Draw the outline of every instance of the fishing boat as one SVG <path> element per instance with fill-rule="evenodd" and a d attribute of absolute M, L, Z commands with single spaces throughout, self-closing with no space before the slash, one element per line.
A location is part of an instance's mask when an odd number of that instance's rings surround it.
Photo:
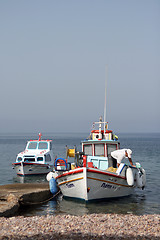
<path fill-rule="evenodd" d="M 51 171 L 52 168 L 53 170 L 53 161 L 54 163 L 52 148 L 52 140 L 43 140 L 41 139 L 42 135 L 43 134 L 39 133 L 39 138 L 36 140 L 32 140 L 28 141 L 25 150 L 17 155 L 16 160 L 13 164 L 12 162 L 13 167 L 16 171 L 17 175 L 23 176 L 30 175 L 35 175 L 46 174 Z"/>
<path fill-rule="evenodd" d="M 92 129 L 89 138 L 81 142 L 82 146 L 82 152 L 77 152 L 76 147 L 73 149 L 66 149 L 66 158 L 57 158 L 55 162 L 55 171 L 48 174 L 48 182 L 53 178 L 55 179 L 64 197 L 69 198 L 76 199 L 80 199 L 86 201 L 98 200 L 102 200 L 110 198 L 123 197 L 132 194 L 136 187 L 144 188 L 146 179 L 145 171 L 138 162 L 135 167 L 126 163 L 121 163 L 118 168 L 113 167 L 113 161 L 111 156 L 111 152 L 120 149 L 120 143 L 117 136 L 110 130 L 108 128 L 108 122 L 102 122 L 102 116 L 97 124 L 99 124 L 99 129 Z"/>
<path fill-rule="evenodd" d="M 116 150 L 120 150 L 120 143 L 117 136 L 108 128 L 108 122 L 106 122 L 106 93 L 107 79 L 106 77 L 105 86 L 105 93 L 104 116 L 104 120 L 100 117 L 99 121 L 94 123 L 90 134 L 88 138 L 81 142 L 82 148 L 81 152 L 77 152 L 76 147 L 74 149 L 70 149 L 66 148 L 66 158 L 57 158 L 55 161 L 55 168 L 53 172 L 48 173 L 47 178 L 48 181 L 51 182 L 52 187 L 57 184 L 59 187 L 64 197 L 69 198 L 76 199 L 80 199 L 85 201 L 100 200 L 111 198 L 123 197 L 126 196 L 131 195 L 136 187 L 143 189 L 145 187 L 146 177 L 145 170 L 141 167 L 140 163 L 136 163 L 136 165 L 125 163 L 117 163 L 116 166 L 114 160 L 110 154 Z M 97 126 L 98 123 L 98 127 L 96 130 L 95 125 Z"/>

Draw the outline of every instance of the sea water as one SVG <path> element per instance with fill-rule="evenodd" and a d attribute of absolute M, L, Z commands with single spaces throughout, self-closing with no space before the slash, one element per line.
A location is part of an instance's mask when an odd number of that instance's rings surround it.
<path fill-rule="evenodd" d="M 103 202 L 91 203 L 84 203 L 76 201 L 65 200 L 61 194 L 55 199 L 37 206 L 32 206 L 21 209 L 20 214 L 25 216 L 42 215 L 50 214 L 54 215 L 59 214 L 69 214 L 80 215 L 94 213 L 120 213 L 125 214 L 130 213 L 139 215 L 144 214 L 160 214 L 160 137 L 160 133 L 148 134 L 118 134 L 121 148 L 129 148 L 133 151 L 132 156 L 133 163 L 139 162 L 146 171 L 146 176 L 147 180 L 145 190 L 135 189 L 134 194 L 129 197 L 109 200 Z M 17 154 L 25 149 L 27 140 L 39 138 L 34 134 L 0 134 L 0 185 L 16 183 L 39 182 L 46 182 L 46 176 L 18 177 L 12 168 L 12 164 L 15 160 Z M 80 145 L 81 141 L 88 137 L 88 133 L 64 133 L 66 134 L 58 133 L 45 133 L 42 138 L 47 139 L 53 139 L 53 152 L 55 157 L 61 157 L 65 158 L 66 152 L 66 145 L 70 148 L 77 147 L 77 150 L 81 151 L 81 147 Z"/>

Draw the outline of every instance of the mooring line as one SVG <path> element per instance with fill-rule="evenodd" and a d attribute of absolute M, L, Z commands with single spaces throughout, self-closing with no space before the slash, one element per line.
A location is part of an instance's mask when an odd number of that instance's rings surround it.
<path fill-rule="evenodd" d="M 58 195 L 61 191 L 59 190 L 57 193 L 50 198 L 44 201 L 40 202 L 33 202 L 35 203 L 30 202 L 26 202 L 24 203 L 20 201 L 20 204 L 23 205 L 36 205 L 44 203 L 49 201 Z"/>

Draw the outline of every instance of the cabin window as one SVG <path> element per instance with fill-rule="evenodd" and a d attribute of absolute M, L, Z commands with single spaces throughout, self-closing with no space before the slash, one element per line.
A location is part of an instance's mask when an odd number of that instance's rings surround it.
<path fill-rule="evenodd" d="M 48 143 L 46 142 L 39 142 L 38 150 L 39 149 L 48 149 Z"/>
<path fill-rule="evenodd" d="M 37 161 L 43 161 L 43 157 L 37 157 Z"/>
<path fill-rule="evenodd" d="M 117 145 L 115 144 L 107 144 L 107 150 L 108 156 L 110 156 L 112 151 L 115 151 L 117 149 Z"/>
<path fill-rule="evenodd" d="M 104 144 L 95 144 L 94 146 L 95 152 L 95 156 L 104 156 Z"/>
<path fill-rule="evenodd" d="M 100 160 L 99 163 L 99 168 L 102 170 L 106 170 L 108 167 L 108 161 Z"/>
<path fill-rule="evenodd" d="M 92 155 L 92 145 L 87 144 L 89 145 L 84 145 L 84 151 L 85 155 Z"/>
<path fill-rule="evenodd" d="M 28 146 L 28 149 L 36 149 L 37 147 L 37 142 L 30 142 Z"/>
<path fill-rule="evenodd" d="M 45 154 L 45 158 L 46 162 L 47 162 L 51 161 L 51 157 L 48 153 L 46 156 Z"/>

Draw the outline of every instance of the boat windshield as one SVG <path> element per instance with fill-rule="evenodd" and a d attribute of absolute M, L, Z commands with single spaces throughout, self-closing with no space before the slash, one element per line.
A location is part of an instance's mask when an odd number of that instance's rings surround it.
<path fill-rule="evenodd" d="M 46 142 L 39 142 L 38 149 L 48 149 L 48 143 Z"/>
<path fill-rule="evenodd" d="M 84 149 L 85 155 L 92 155 L 92 145 L 90 144 L 86 144 L 88 145 L 84 145 Z"/>
<path fill-rule="evenodd" d="M 117 145 L 115 144 L 107 144 L 107 148 L 108 156 L 110 156 L 112 151 L 115 151 L 117 149 Z"/>
<path fill-rule="evenodd" d="M 95 149 L 95 156 L 104 156 L 104 144 L 96 144 L 94 145 Z"/>
<path fill-rule="evenodd" d="M 37 142 L 30 142 L 28 146 L 28 149 L 36 149 L 37 147 Z"/>

